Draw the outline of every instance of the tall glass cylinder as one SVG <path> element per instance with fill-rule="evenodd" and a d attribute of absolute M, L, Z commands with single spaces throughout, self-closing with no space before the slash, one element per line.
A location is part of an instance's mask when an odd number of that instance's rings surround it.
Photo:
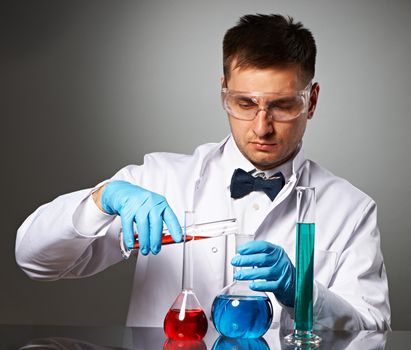
<path fill-rule="evenodd" d="M 315 207 L 316 203 L 315 194 L 315 188 L 311 187 L 297 187 L 297 212 L 296 235 L 296 283 L 294 313 L 294 332 L 285 338 L 286 342 L 299 346 L 306 345 L 318 345 L 322 339 L 313 333 L 313 293 L 314 271 L 314 254 L 315 232 Z"/>

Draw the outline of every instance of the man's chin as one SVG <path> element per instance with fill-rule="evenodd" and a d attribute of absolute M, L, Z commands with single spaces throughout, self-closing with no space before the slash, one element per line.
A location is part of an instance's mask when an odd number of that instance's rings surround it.
<path fill-rule="evenodd" d="M 279 165 L 283 163 L 280 159 L 274 158 L 263 158 L 253 157 L 255 158 L 249 159 L 252 164 L 258 169 L 263 170 L 268 170 L 274 168 Z"/>

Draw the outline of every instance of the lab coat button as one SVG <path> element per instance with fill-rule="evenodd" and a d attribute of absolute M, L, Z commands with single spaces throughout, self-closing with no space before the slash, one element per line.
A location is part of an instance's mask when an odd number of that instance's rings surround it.
<path fill-rule="evenodd" d="M 252 207 L 254 208 L 252 209 L 259 210 L 260 206 L 259 207 L 258 203 L 254 203 Z"/>
<path fill-rule="evenodd" d="M 211 247 L 213 248 L 211 249 L 213 253 L 217 253 L 218 251 L 219 250 L 215 247 Z"/>

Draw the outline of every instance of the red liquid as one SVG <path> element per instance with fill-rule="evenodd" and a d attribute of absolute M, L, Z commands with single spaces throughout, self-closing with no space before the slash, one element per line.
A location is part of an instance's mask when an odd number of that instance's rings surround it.
<path fill-rule="evenodd" d="M 163 346 L 163 350 L 207 350 L 207 347 L 203 340 L 177 340 L 167 339 Z"/>
<path fill-rule="evenodd" d="M 174 340 L 201 340 L 205 335 L 207 331 L 208 327 L 207 319 L 204 312 L 201 308 L 195 309 L 185 310 L 185 316 L 183 320 L 179 320 L 180 310 L 174 309 L 170 309 L 167 314 L 164 321 L 164 330 L 167 337 Z"/>
<path fill-rule="evenodd" d="M 172 235 L 163 235 L 162 238 L 162 245 L 166 245 L 175 243 L 171 236 Z M 135 241 L 133 249 L 139 249 L 139 247 L 138 234 L 134 234 Z M 211 238 L 207 236 L 195 236 L 195 240 L 200 240 L 208 238 Z M 186 236 L 186 241 L 189 241 L 193 239 L 193 236 L 189 235 Z"/>

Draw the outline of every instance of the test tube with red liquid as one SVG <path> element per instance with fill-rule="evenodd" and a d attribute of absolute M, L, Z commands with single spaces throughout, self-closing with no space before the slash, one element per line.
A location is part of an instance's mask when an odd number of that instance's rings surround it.
<path fill-rule="evenodd" d="M 231 218 L 229 219 L 206 222 L 194 225 L 190 224 L 182 227 L 182 231 L 185 232 L 185 241 L 192 241 L 195 235 L 195 240 L 198 240 L 236 233 L 238 228 L 236 218 Z M 122 230 L 119 231 L 119 242 L 121 254 L 124 259 L 128 259 L 133 252 L 137 252 L 140 248 L 138 239 L 138 235 L 137 231 L 134 235 L 135 240 L 133 249 L 128 249 L 124 243 Z M 162 245 L 167 245 L 175 243 L 172 237 L 167 229 L 164 229 L 162 237 Z"/>

